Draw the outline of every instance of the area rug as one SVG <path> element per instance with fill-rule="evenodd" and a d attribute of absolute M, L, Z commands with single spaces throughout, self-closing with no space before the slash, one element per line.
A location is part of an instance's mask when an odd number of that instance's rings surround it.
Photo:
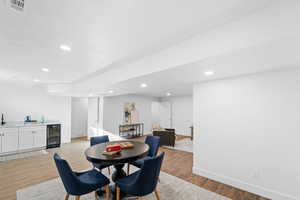
<path fill-rule="evenodd" d="M 229 200 L 228 198 L 212 192 L 206 190 L 195 185 L 173 176 L 163 172 L 161 172 L 160 177 L 160 182 L 158 185 L 158 189 L 160 194 L 161 200 Z M 61 180 L 58 178 L 35 185 L 21 189 L 17 191 L 17 200 L 63 200 L 66 193 Z M 81 200 L 94 200 L 95 198 L 94 193 L 81 196 Z M 151 194 L 147 196 L 146 195 L 145 200 L 156 200 L 155 195 Z M 71 200 L 76 199 L 70 196 Z M 135 198 L 124 198 L 127 199 L 137 199 Z M 103 200 L 102 196 L 100 199 Z"/>

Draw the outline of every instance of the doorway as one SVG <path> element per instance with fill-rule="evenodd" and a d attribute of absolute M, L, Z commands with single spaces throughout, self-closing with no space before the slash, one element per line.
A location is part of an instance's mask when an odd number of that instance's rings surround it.
<path fill-rule="evenodd" d="M 72 97 L 71 104 L 71 138 L 77 138 L 86 137 L 87 135 L 87 130 L 88 110 L 88 99 L 86 98 L 82 98 Z"/>
<path fill-rule="evenodd" d="M 158 105 L 160 105 L 160 116 L 161 126 L 165 128 L 173 128 L 172 123 L 172 109 L 171 102 L 165 101 L 166 102 L 162 102 Z"/>

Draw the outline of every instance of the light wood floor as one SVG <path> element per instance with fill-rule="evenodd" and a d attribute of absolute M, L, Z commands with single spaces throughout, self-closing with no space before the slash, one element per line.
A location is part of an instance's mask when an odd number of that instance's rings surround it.
<path fill-rule="evenodd" d="M 81 140 L 73 140 L 72 143 L 64 145 L 60 148 L 48 150 L 49 154 L 38 156 L 8 161 L 4 162 L 0 162 L 0 200 L 16 200 L 16 191 L 21 188 L 40 183 L 57 177 L 58 176 L 56 168 L 52 159 L 53 152 L 57 152 L 68 161 L 74 170 L 77 171 L 86 169 L 90 167 L 90 165 L 85 158 L 84 151 L 89 146 L 89 142 Z M 208 190 L 212 191 L 235 200 L 266 200 L 265 198 L 225 185 L 203 177 L 192 174 L 192 153 L 176 150 L 164 148 L 160 148 L 160 151 L 164 151 L 166 154 L 162 169 L 165 172 L 190 182 Z M 143 141 L 143 138 L 139 139 Z"/>

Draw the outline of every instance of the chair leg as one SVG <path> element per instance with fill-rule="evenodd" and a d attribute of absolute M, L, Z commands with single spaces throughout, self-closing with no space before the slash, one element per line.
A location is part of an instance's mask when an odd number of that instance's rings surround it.
<path fill-rule="evenodd" d="M 109 165 L 108 170 L 109 175 L 111 175 L 111 172 L 110 167 Z"/>
<path fill-rule="evenodd" d="M 155 189 L 155 193 L 156 197 L 157 200 L 161 200 L 160 199 L 159 193 L 157 189 Z"/>
<path fill-rule="evenodd" d="M 130 173 L 130 164 L 128 162 L 127 167 L 127 175 L 131 174 Z"/>
<path fill-rule="evenodd" d="M 99 197 L 96 190 L 95 192 L 95 200 L 99 200 Z"/>
<path fill-rule="evenodd" d="M 116 187 L 116 196 L 117 194 L 116 200 L 120 200 L 120 188 L 118 187 Z"/>
<path fill-rule="evenodd" d="M 109 184 L 105 186 L 105 191 L 106 195 L 105 196 L 105 200 L 109 200 L 110 196 L 110 191 Z"/>
<path fill-rule="evenodd" d="M 76 196 L 75 199 L 76 200 L 80 200 L 80 196 Z"/>
<path fill-rule="evenodd" d="M 69 194 L 66 194 L 65 199 L 66 200 L 70 199 L 69 198 Z"/>

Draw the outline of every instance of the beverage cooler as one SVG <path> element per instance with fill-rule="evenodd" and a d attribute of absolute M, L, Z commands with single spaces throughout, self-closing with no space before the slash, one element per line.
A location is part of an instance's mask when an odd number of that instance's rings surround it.
<path fill-rule="evenodd" d="M 59 124 L 50 124 L 52 125 L 47 125 L 47 148 L 51 148 L 60 147 L 61 141 L 61 125 Z"/>

